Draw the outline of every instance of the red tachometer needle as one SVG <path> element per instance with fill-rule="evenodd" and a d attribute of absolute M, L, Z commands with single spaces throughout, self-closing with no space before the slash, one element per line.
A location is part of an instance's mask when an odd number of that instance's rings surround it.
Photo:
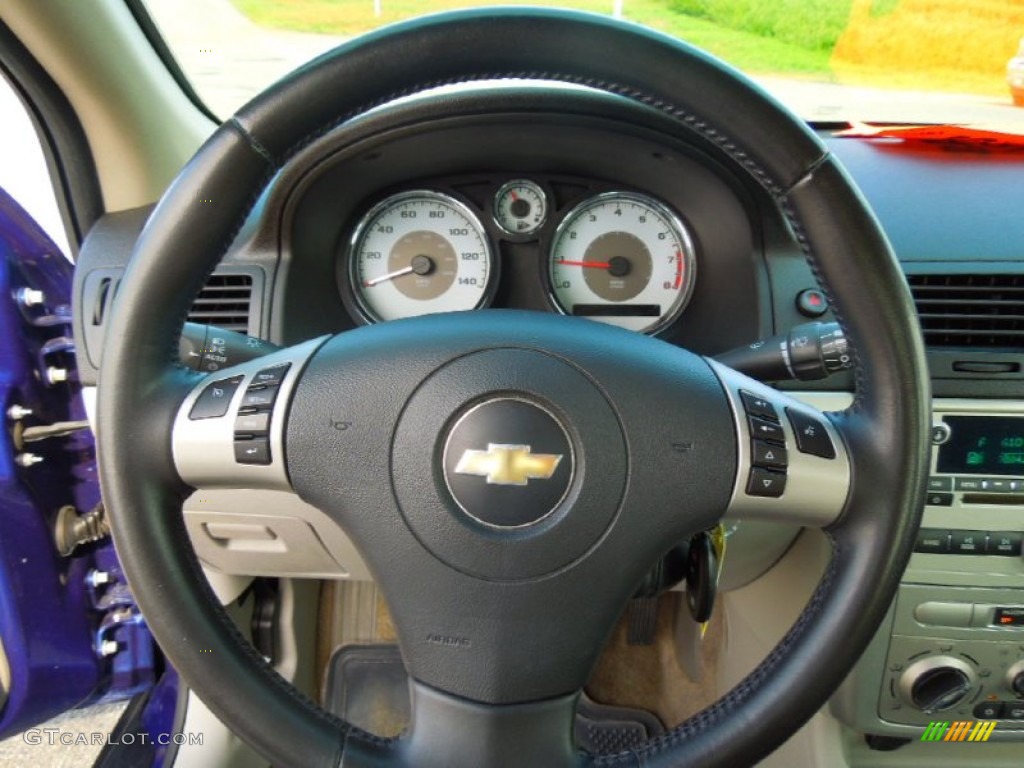
<path fill-rule="evenodd" d="M 609 262 L 586 261 L 566 260 L 557 260 L 557 263 L 562 265 L 577 266 L 588 268 L 598 268 L 607 269 L 611 266 Z"/>

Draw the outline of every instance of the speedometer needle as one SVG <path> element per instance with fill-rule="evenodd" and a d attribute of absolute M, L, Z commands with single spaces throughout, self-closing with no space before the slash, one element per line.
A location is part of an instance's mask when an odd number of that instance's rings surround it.
<path fill-rule="evenodd" d="M 363 287 L 371 287 L 380 283 L 388 281 L 414 272 L 414 268 L 411 266 L 406 267 L 392 272 L 363 282 Z"/>
<path fill-rule="evenodd" d="M 363 282 L 363 287 L 371 287 L 380 283 L 390 280 L 412 273 L 422 276 L 429 275 L 434 269 L 434 262 L 430 257 L 423 254 L 418 254 L 412 258 L 410 266 L 389 273 Z"/>
<path fill-rule="evenodd" d="M 588 261 L 568 260 L 557 260 L 557 263 L 562 265 L 577 266 L 588 268 L 597 268 L 608 269 L 612 265 L 608 262 Z"/>

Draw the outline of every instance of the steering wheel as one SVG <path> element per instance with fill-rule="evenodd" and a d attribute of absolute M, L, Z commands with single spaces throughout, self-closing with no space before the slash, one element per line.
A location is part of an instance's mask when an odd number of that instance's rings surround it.
<path fill-rule="evenodd" d="M 144 228 L 121 286 L 99 378 L 98 425 L 102 482 L 123 567 L 152 632 L 185 680 L 225 723 L 277 766 L 737 765 L 753 763 L 783 742 L 825 702 L 862 652 L 893 598 L 919 519 L 926 472 L 929 401 L 923 348 L 906 284 L 877 222 L 837 162 L 809 129 L 741 75 L 685 44 L 639 27 L 581 13 L 527 9 L 492 9 L 436 15 L 360 37 L 299 69 L 252 101 L 214 133 L 171 185 Z M 505 77 L 581 84 L 642 103 L 674 119 L 680 135 L 716 145 L 771 195 L 829 295 L 855 355 L 856 402 L 843 413 L 824 414 L 719 364 L 655 339 L 582 319 L 496 310 L 401 320 L 311 340 L 205 379 L 176 363 L 176 340 L 192 297 L 219 261 L 268 180 L 301 148 L 373 107 L 436 85 Z M 671 731 L 630 752 L 594 757 L 578 754 L 571 739 L 575 704 L 603 642 L 646 571 L 675 543 L 718 523 L 725 516 L 794 521 L 824 529 L 832 543 L 831 564 L 796 624 L 758 668 L 717 703 Z M 372 736 L 325 713 L 291 687 L 244 641 L 214 597 L 189 543 L 180 508 L 190 488 L 208 486 L 288 489 L 327 513 L 353 539 L 389 602 L 412 683 L 413 714 L 410 732 L 392 740 Z M 237 451 L 232 427 L 240 405 L 256 406 L 269 420 L 269 437 L 255 455 Z M 786 473 L 760 470 L 752 453 L 764 428 L 789 453 Z"/>

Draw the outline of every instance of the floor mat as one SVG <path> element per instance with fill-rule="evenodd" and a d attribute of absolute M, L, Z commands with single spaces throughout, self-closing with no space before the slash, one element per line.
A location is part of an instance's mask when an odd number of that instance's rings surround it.
<path fill-rule="evenodd" d="M 397 646 L 389 644 L 347 645 L 334 653 L 328 665 L 324 702 L 325 708 L 361 728 L 381 736 L 396 736 L 408 726 L 410 715 L 408 678 Z M 664 732 L 664 727 L 655 715 L 640 709 L 604 706 L 593 701 L 583 694 L 577 710 L 575 733 L 578 747 L 591 754 L 605 754 L 632 747 Z"/>

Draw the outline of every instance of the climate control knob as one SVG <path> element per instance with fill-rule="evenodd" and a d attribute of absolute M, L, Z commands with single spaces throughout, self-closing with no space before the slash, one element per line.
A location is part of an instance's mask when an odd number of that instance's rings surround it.
<path fill-rule="evenodd" d="M 899 682 L 899 691 L 905 702 L 925 713 L 931 713 L 951 709 L 963 701 L 971 692 L 977 682 L 977 678 L 973 666 L 962 660 L 951 656 L 930 656 L 914 662 L 902 675 Z"/>
<path fill-rule="evenodd" d="M 1012 665 L 1007 671 L 1006 680 L 1006 684 L 1009 689 L 1018 696 L 1024 697 L 1024 659 Z"/>

